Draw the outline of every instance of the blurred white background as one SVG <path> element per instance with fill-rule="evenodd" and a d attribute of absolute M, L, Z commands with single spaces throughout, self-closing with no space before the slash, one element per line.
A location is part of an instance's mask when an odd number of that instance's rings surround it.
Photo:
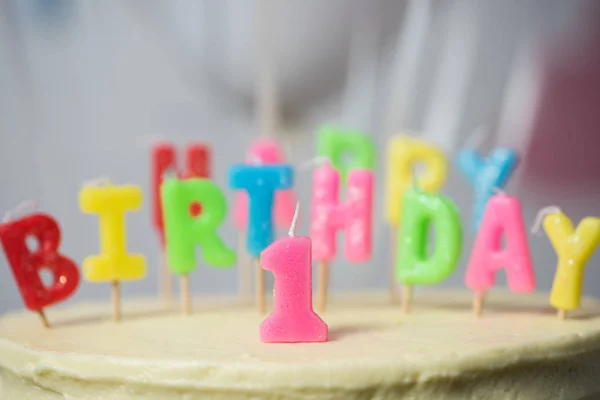
<path fill-rule="evenodd" d="M 332 291 L 388 286 L 388 229 L 382 220 L 384 141 L 393 133 L 406 132 L 429 139 L 446 150 L 450 159 L 475 128 L 487 127 L 486 149 L 496 145 L 515 146 L 524 158 L 507 190 L 523 199 L 526 221 L 531 224 L 538 208 L 557 203 L 574 220 L 598 214 L 600 183 L 600 2 L 589 0 L 403 0 L 271 0 L 272 11 L 274 78 L 277 84 L 276 135 L 290 149 L 289 160 L 294 163 L 309 159 L 314 154 L 314 134 L 320 123 L 341 123 L 371 133 L 378 144 L 379 158 L 374 259 L 369 264 L 351 265 L 339 258 L 332 266 Z M 62 251 L 80 263 L 86 255 L 98 253 L 97 218 L 78 211 L 77 198 L 82 181 L 109 175 L 115 182 L 140 184 L 147 195 L 142 211 L 128 216 L 129 250 L 147 255 L 148 278 L 123 285 L 124 296 L 157 294 L 158 242 L 150 223 L 149 148 L 156 139 L 169 139 L 181 146 L 192 140 L 206 141 L 213 147 L 213 175 L 232 201 L 234 193 L 226 187 L 228 166 L 243 159 L 247 144 L 259 134 L 255 96 L 259 63 L 258 24 L 257 3 L 219 0 L 5 0 L 0 3 L 0 210 L 8 210 L 24 199 L 33 199 L 61 222 L 63 233 Z M 460 206 L 466 233 L 461 264 L 444 285 L 461 286 L 473 236 L 469 229 L 472 191 L 454 167 L 444 191 Z M 201 267 L 190 277 L 194 293 L 236 292 L 238 272 Z M 529 236 L 540 290 L 549 291 L 556 266 L 556 255 L 545 235 Z M 23 305 L 3 254 L 0 258 L 0 313 Z M 585 294 L 600 296 L 600 256 L 596 255 L 586 267 Z M 109 298 L 109 285 L 84 283 L 71 300 Z M 298 175 L 296 189 L 304 206 L 309 204 L 310 174 Z M 237 234 L 229 222 L 221 231 L 229 245 L 236 246 Z M 307 218 L 303 218 L 298 232 L 307 233 Z M 506 283 L 502 272 L 497 284 Z"/>

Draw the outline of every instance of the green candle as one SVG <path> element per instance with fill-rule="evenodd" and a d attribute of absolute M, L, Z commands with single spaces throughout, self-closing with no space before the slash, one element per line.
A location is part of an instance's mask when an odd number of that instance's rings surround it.
<path fill-rule="evenodd" d="M 430 194 L 414 188 L 406 191 L 404 195 L 401 221 L 398 239 L 398 252 L 396 268 L 397 279 L 406 285 L 413 285 L 418 284 L 429 285 L 439 283 L 448 277 L 455 269 L 459 260 L 462 244 L 462 229 L 458 210 L 454 203 L 447 197 L 439 194 Z M 430 225 L 435 229 L 435 247 L 430 255 L 429 249 L 428 236 Z"/>
<path fill-rule="evenodd" d="M 217 231 L 227 215 L 227 205 L 225 197 L 221 189 L 208 179 L 195 178 L 186 180 L 168 179 L 161 185 L 161 195 L 163 206 L 166 246 L 166 250 L 170 268 L 174 274 L 184 275 L 193 271 L 196 267 L 196 246 L 200 246 L 203 260 L 210 266 L 217 267 L 226 267 L 233 266 L 236 261 L 236 253 L 224 244 Z M 196 203 L 201 205 L 200 215 L 192 216 L 190 212 L 190 206 Z"/>
<path fill-rule="evenodd" d="M 317 152 L 319 156 L 328 157 L 333 165 L 340 173 L 343 182 L 346 182 L 346 178 L 349 171 L 353 169 L 373 169 L 375 162 L 375 147 L 372 139 L 367 135 L 359 131 L 333 126 L 324 126 L 319 130 L 318 135 Z"/>

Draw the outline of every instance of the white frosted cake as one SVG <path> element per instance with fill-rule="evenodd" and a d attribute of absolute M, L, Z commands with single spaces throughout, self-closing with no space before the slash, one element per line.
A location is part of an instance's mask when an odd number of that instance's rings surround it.
<path fill-rule="evenodd" d="M 154 300 L 125 300 L 123 306 L 123 321 L 112 322 L 110 303 L 70 305 L 47 310 L 52 329 L 42 329 L 37 315 L 25 311 L 8 314 L 0 319 L 0 400 L 95 400 L 296 399 L 352 400 L 357 399 L 600 399 L 600 302 L 585 299 L 581 309 L 565 321 L 557 319 L 554 310 L 548 306 L 548 296 L 540 294 L 524 296 L 506 293 L 491 293 L 483 317 L 477 320 L 470 311 L 471 295 L 468 291 L 417 293 L 411 315 L 403 315 L 398 305 L 391 305 L 384 293 L 335 296 L 323 318 L 329 324 L 329 341 L 325 343 L 299 344 L 264 344 L 259 341 L 258 328 L 264 316 L 259 316 L 250 304 L 241 304 L 235 299 L 195 299 L 193 316 L 181 316 L 176 304 L 169 308 Z"/>

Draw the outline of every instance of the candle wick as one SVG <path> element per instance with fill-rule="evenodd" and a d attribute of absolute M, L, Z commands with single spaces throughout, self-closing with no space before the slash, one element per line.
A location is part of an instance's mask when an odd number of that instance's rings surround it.
<path fill-rule="evenodd" d="M 548 206 L 539 210 L 536 216 L 536 218 L 533 224 L 531 229 L 531 233 L 535 234 L 539 232 L 541 226 L 543 221 L 543 218 L 547 215 L 553 213 L 560 213 L 563 211 L 557 206 Z"/>
<path fill-rule="evenodd" d="M 84 182 L 83 181 L 83 186 L 105 186 L 110 184 L 111 183 L 110 178 L 106 177 L 100 177 Z"/>
<path fill-rule="evenodd" d="M 2 222 L 4 223 L 8 222 L 13 219 L 16 214 L 20 213 L 29 208 L 33 209 L 34 211 L 37 210 L 38 206 L 37 202 L 36 202 L 32 200 L 26 200 L 22 201 L 18 204 L 12 209 L 6 212 L 5 214 Z"/>
<path fill-rule="evenodd" d="M 248 156 L 249 159 L 251 164 L 258 165 L 263 165 L 263 162 L 261 158 L 257 155 L 253 153 L 250 153 Z"/>
<path fill-rule="evenodd" d="M 300 202 L 298 201 L 296 205 L 296 206 L 293 218 L 289 229 L 288 234 L 290 237 L 294 237 L 299 213 Z"/>
<path fill-rule="evenodd" d="M 493 192 L 497 195 L 506 195 L 506 192 L 500 188 L 495 186 L 495 187 L 492 188 Z"/>

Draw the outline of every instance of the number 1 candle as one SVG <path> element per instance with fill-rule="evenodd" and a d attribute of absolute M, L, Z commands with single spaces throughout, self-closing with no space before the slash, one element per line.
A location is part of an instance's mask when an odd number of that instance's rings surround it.
<path fill-rule="evenodd" d="M 256 284 L 257 308 L 259 312 L 263 313 L 265 308 L 264 289 L 264 278 L 259 258 L 262 251 L 273 242 L 273 205 L 276 191 L 292 188 L 293 182 L 293 168 L 288 165 L 247 165 L 239 164 L 231 167 L 229 173 L 229 182 L 231 187 L 238 190 L 242 189 L 247 192 L 249 199 L 249 220 L 246 238 L 246 248 L 248 253 L 256 259 Z"/>
<path fill-rule="evenodd" d="M 45 327 L 49 326 L 44 311 L 46 307 L 63 301 L 72 295 L 77 288 L 80 280 L 79 270 L 74 262 L 59 252 L 61 233 L 59 226 L 55 219 L 48 214 L 40 213 L 34 213 L 15 220 L 5 220 L 0 226 L 0 240 L 25 305 L 28 309 L 39 314 Z M 43 283 L 40 274 L 40 270 L 48 270 L 52 275 L 52 284 L 48 287 Z M 36 239 L 38 243 L 37 250 L 29 250 L 26 240 L 29 236 Z"/>
<path fill-rule="evenodd" d="M 325 342 L 328 338 L 328 328 L 325 322 L 312 310 L 312 272 L 311 241 L 310 237 L 295 237 L 295 219 L 290 229 L 289 237 L 278 239 L 262 252 L 261 257 L 263 268 L 272 272 L 275 278 L 273 291 L 274 309 L 271 315 L 263 321 L 260 327 L 260 340 L 267 343 L 274 342 L 296 343 L 301 342 Z"/>
<path fill-rule="evenodd" d="M 173 272 L 181 277 L 181 296 L 183 313 L 190 314 L 191 308 L 188 274 L 195 270 L 197 265 L 196 256 L 196 246 L 200 246 L 202 250 L 202 257 L 209 266 L 218 267 L 232 267 L 236 261 L 236 255 L 234 251 L 224 244 L 217 231 L 225 219 L 227 212 L 227 204 L 224 194 L 216 184 L 208 179 L 193 178 L 188 180 L 168 179 L 161 185 L 161 193 L 165 223 L 165 234 L 167 255 L 170 267 Z M 190 207 L 194 202 L 201 206 L 202 212 L 196 216 L 192 216 L 189 211 Z"/>
<path fill-rule="evenodd" d="M 325 310 L 326 304 L 328 280 L 328 264 L 336 256 L 336 235 L 339 230 L 346 230 L 345 238 L 344 255 L 350 262 L 363 262 L 370 259 L 372 247 L 372 207 L 374 176 L 372 171 L 366 170 L 349 170 L 347 181 L 347 199 L 345 203 L 339 202 L 340 190 L 340 173 L 327 161 L 320 167 L 315 169 L 313 173 L 312 207 L 311 216 L 311 237 L 314 241 L 313 256 L 320 264 L 317 309 L 321 312 Z"/>
<path fill-rule="evenodd" d="M 132 185 L 124 185 L 116 186 L 108 182 L 104 185 L 87 185 L 79 192 L 79 204 L 82 212 L 98 214 L 99 222 L 100 254 L 87 257 L 83 262 L 84 277 L 90 282 L 112 282 L 112 295 L 114 310 L 114 317 L 117 322 L 121 317 L 120 304 L 120 282 L 124 280 L 137 280 L 143 278 L 146 273 L 145 258 L 140 254 L 131 254 L 127 252 L 126 239 L 125 216 L 126 211 L 138 210 L 141 206 L 143 199 L 143 195 L 140 187 Z"/>
<path fill-rule="evenodd" d="M 411 187 L 413 180 L 423 192 L 430 193 L 438 191 L 445 183 L 447 172 L 447 160 L 443 152 L 426 142 L 406 136 L 397 135 L 389 139 L 388 146 L 385 197 L 385 217 L 390 225 L 390 247 L 391 251 L 390 266 L 390 296 L 393 303 L 397 297 L 396 275 L 397 245 L 398 239 L 397 232 L 401 221 L 400 216 L 403 209 L 403 197 L 405 191 Z M 423 166 L 422 171 L 418 176 L 414 176 L 415 165 Z"/>
<path fill-rule="evenodd" d="M 600 218 L 592 217 L 584 218 L 576 228 L 568 217 L 557 207 L 549 207 L 541 210 L 538 216 L 538 220 L 543 217 L 543 226 L 558 256 L 558 265 L 550 297 L 550 304 L 558 310 L 558 314 L 561 319 L 566 318 L 566 313 L 579 307 L 581 299 L 584 268 L 587 262 L 600 242 Z"/>

